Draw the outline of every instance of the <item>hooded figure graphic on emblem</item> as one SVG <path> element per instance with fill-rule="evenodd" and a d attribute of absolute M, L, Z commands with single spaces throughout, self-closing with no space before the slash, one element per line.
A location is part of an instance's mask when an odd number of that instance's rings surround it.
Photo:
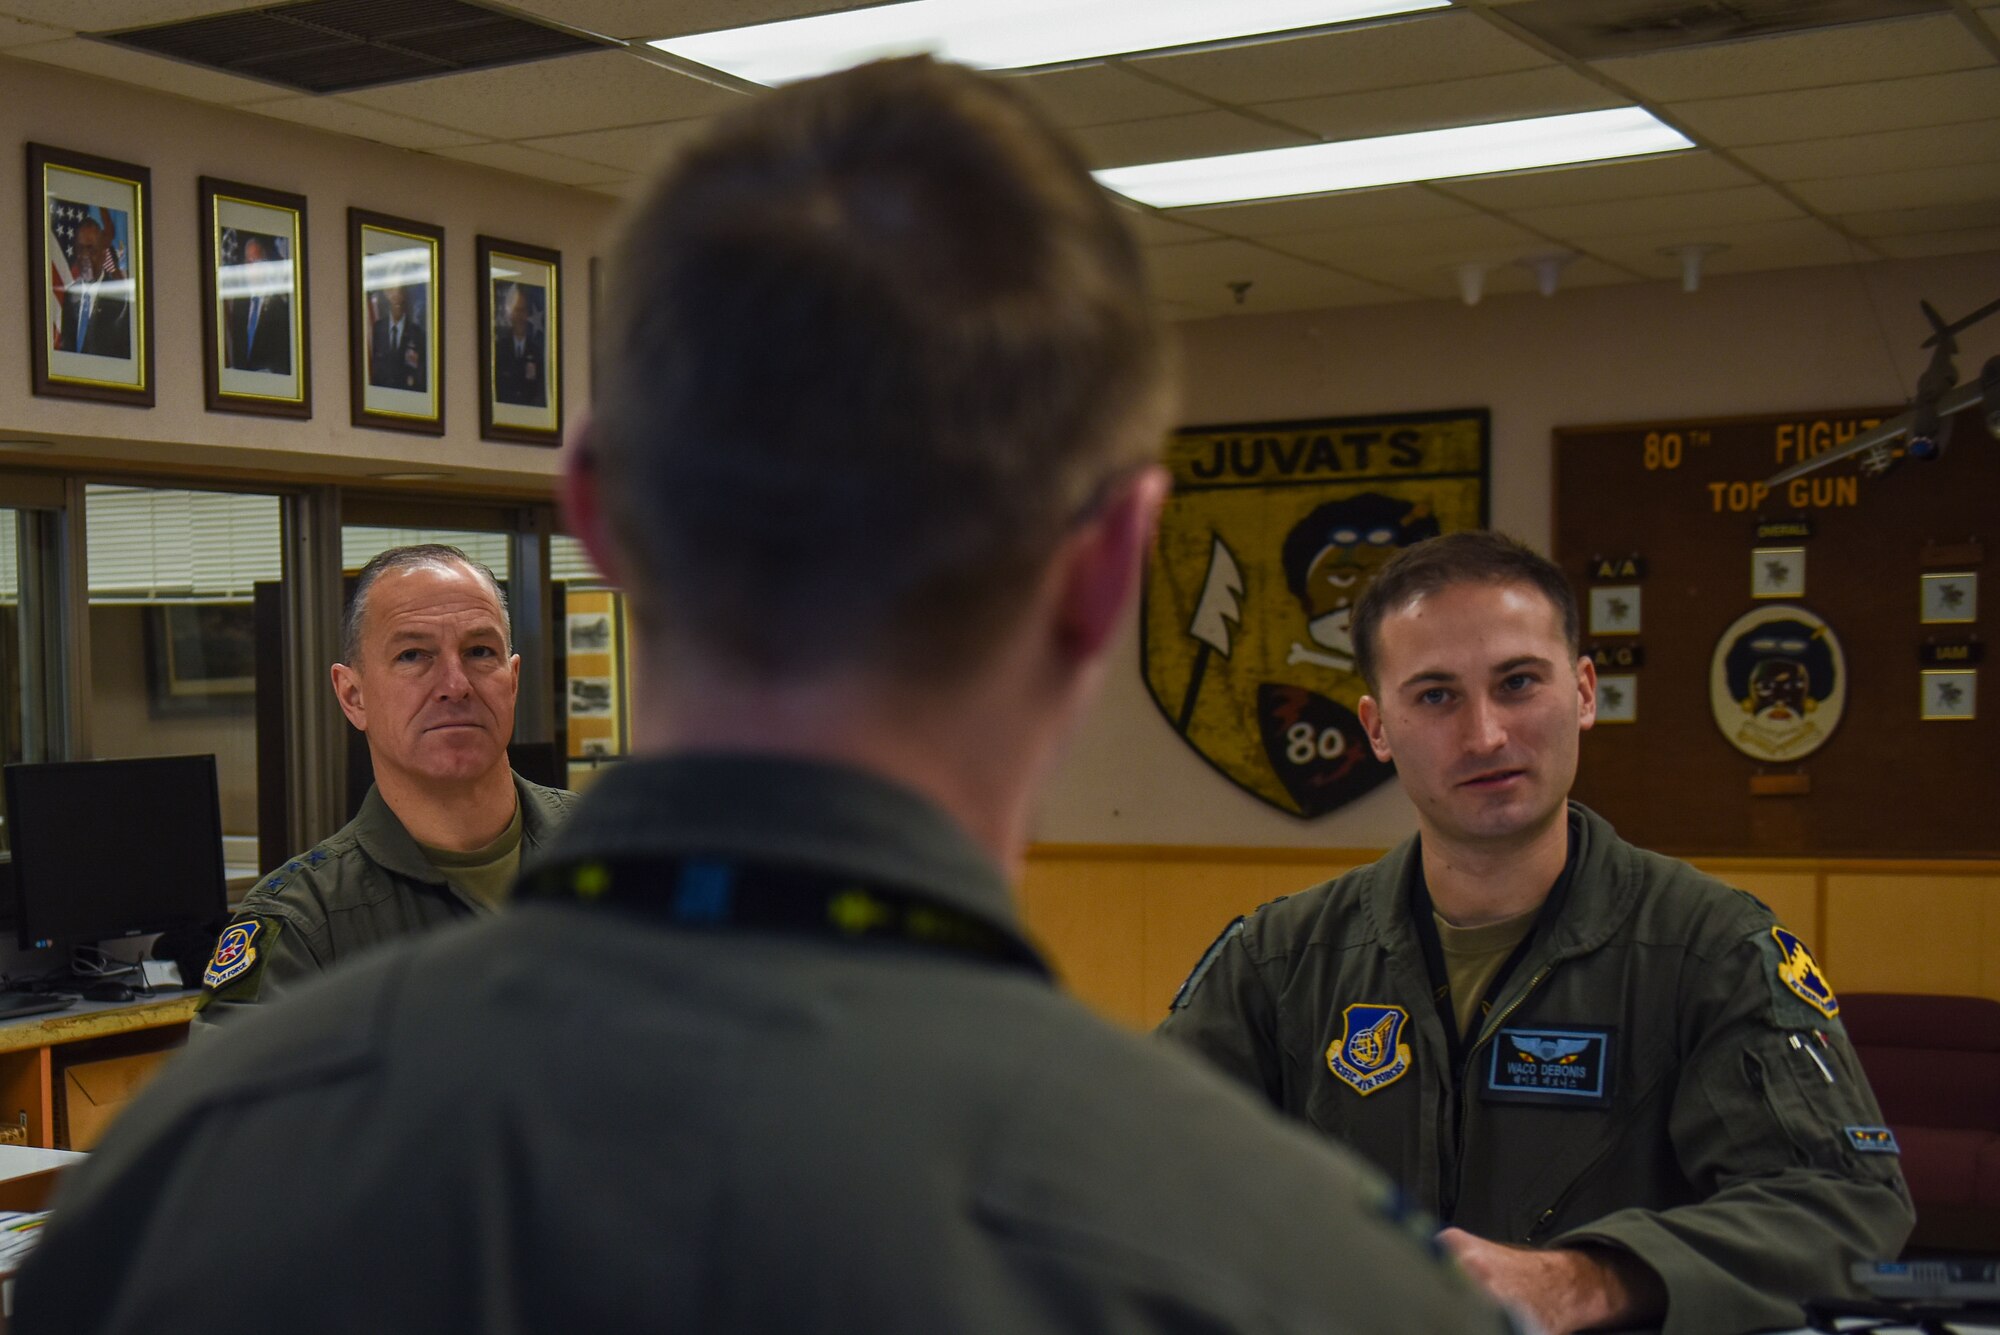
<path fill-rule="evenodd" d="M 1730 694 L 1745 716 L 1736 738 L 1741 746 L 1775 758 L 1812 749 L 1823 739 L 1823 732 L 1812 716 L 1837 688 L 1838 669 L 1823 627 L 1812 626 L 1796 619 L 1766 621 L 1738 637 L 1728 651 L 1723 666 Z"/>
<path fill-rule="evenodd" d="M 1282 547 L 1282 562 L 1288 586 L 1305 609 L 1310 636 L 1348 671 L 1353 671 L 1352 610 L 1376 573 L 1397 550 L 1441 533 L 1428 501 L 1404 501 L 1370 491 L 1320 505 L 1291 528 Z"/>

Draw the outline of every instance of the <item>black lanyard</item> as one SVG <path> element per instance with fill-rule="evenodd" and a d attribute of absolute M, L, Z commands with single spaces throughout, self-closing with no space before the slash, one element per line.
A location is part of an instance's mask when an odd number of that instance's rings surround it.
<path fill-rule="evenodd" d="M 1460 1033 L 1451 995 L 1451 983 L 1434 917 L 1434 908 L 1422 864 L 1421 843 L 1414 851 L 1408 906 L 1423 956 L 1435 1006 L 1449 1045 L 1454 1085 L 1463 1067 L 1472 1036 Z M 1572 812 L 1568 822 L 1568 842 L 1565 864 L 1526 934 L 1503 963 L 1483 993 L 1475 1013 L 1476 1021 L 1488 1015 L 1517 967 L 1560 914 L 1561 905 L 1567 895 L 1578 858 L 1582 834 L 1580 821 Z"/>
<path fill-rule="evenodd" d="M 525 877 L 516 897 L 607 905 L 685 929 L 812 937 L 846 943 L 900 943 L 1025 970 L 1045 980 L 1053 976 L 1039 954 L 1012 929 L 972 914 L 925 893 L 820 870 L 709 857 L 590 859 L 545 867 Z"/>

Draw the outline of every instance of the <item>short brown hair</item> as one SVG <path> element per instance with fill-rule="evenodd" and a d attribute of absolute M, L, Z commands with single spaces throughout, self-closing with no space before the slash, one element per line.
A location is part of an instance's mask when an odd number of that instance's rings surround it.
<path fill-rule="evenodd" d="M 669 656 L 678 644 L 758 680 L 797 677 L 842 664 L 938 673 L 969 659 L 1031 591 L 1033 576 L 1067 528 L 1117 475 L 1158 456 L 1167 416 L 1163 346 L 1133 239 L 1072 148 L 1007 84 L 924 58 L 887 61 L 775 90 L 726 117 L 667 169 L 627 219 L 609 271 L 612 292 L 591 452 L 612 540 L 624 557 L 637 620 Z"/>
<path fill-rule="evenodd" d="M 388 549 L 371 559 L 358 574 L 353 592 L 344 611 L 341 627 L 341 662 L 351 667 L 359 666 L 367 610 L 373 586 L 387 571 L 416 566 L 445 567 L 458 565 L 468 569 L 482 580 L 499 605 L 503 636 L 511 648 L 511 621 L 505 594 L 492 570 L 457 547 L 444 544 L 412 544 Z"/>
<path fill-rule="evenodd" d="M 1577 601 L 1567 579 L 1555 564 L 1518 541 L 1490 529 L 1447 533 L 1405 548 L 1382 567 L 1356 605 L 1350 629 L 1356 665 L 1371 693 L 1378 691 L 1376 656 L 1379 627 L 1384 617 L 1412 601 L 1461 583 L 1524 584 L 1541 592 L 1557 613 L 1565 642 L 1574 658 L 1580 647 L 1580 627 Z"/>

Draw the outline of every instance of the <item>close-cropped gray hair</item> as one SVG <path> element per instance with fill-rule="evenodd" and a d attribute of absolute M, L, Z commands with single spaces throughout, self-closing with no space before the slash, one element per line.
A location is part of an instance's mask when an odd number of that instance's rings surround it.
<path fill-rule="evenodd" d="M 369 561 L 359 573 L 353 595 L 345 610 L 341 628 L 341 663 L 355 667 L 362 651 L 361 641 L 370 591 L 380 576 L 389 571 L 419 566 L 443 567 L 455 564 L 471 570 L 485 583 L 499 606 L 506 647 L 511 652 L 511 621 L 506 596 L 492 570 L 457 547 L 445 544 L 414 544 L 386 550 Z"/>

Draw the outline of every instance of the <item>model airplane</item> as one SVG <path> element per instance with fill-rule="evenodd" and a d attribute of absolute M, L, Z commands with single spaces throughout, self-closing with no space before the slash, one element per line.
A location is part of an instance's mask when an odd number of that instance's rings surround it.
<path fill-rule="evenodd" d="M 1874 477 L 1887 472 L 1903 454 L 1926 462 L 1940 457 L 1949 442 L 1952 416 L 1982 403 L 1988 431 L 2000 440 L 2000 355 L 1988 359 L 1977 382 L 1960 386 L 1954 359 L 1958 353 L 1957 334 L 2000 310 L 1998 299 L 1953 323 L 1946 323 L 1927 302 L 1919 302 L 1933 333 L 1921 346 L 1934 350 L 1908 410 L 1849 440 L 1777 473 L 1763 485 L 1772 488 L 1856 454 L 1861 472 Z M 1900 453 L 1891 447 L 1899 437 L 1905 440 Z"/>

